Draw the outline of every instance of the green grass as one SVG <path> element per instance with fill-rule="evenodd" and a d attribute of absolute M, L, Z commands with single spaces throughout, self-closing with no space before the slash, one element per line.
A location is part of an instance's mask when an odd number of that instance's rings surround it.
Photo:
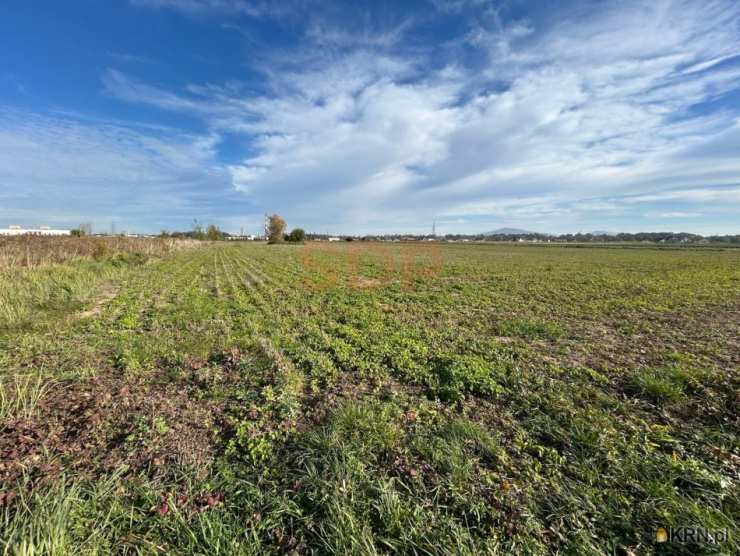
<path fill-rule="evenodd" d="M 738 439 L 740 252 L 728 250 L 588 249 L 537 246 L 361 244 L 270 246 L 258 244 L 213 244 L 163 255 L 106 256 L 2 273 L 0 284 L 0 551 L 9 554 L 104 554 L 108 553 L 251 554 L 278 553 L 403 554 L 714 554 L 739 552 Z M 730 541 L 722 546 L 656 546 L 655 529 L 684 525 L 730 530 Z"/>
<path fill-rule="evenodd" d="M 49 383 L 45 383 L 40 376 L 18 375 L 11 378 L 5 377 L 0 378 L 0 422 L 21 419 L 30 420 L 35 414 L 38 405 L 49 389 Z"/>

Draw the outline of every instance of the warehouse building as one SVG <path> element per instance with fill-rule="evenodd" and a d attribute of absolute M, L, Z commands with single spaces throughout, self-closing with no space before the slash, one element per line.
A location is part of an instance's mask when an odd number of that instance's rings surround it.
<path fill-rule="evenodd" d="M 47 226 L 42 226 L 38 228 L 30 229 L 23 228 L 20 226 L 14 225 L 7 228 L 0 228 L 0 236 L 17 236 L 24 235 L 47 236 L 67 236 L 71 235 L 71 231 L 62 229 L 53 229 Z"/>

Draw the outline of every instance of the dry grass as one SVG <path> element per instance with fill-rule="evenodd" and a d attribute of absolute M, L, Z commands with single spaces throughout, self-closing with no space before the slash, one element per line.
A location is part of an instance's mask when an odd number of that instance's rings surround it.
<path fill-rule="evenodd" d="M 107 237 L 53 237 L 19 236 L 0 238 L 0 271 L 11 269 L 36 267 L 82 259 L 96 259 L 118 253 L 139 253 L 147 255 L 162 255 L 199 244 L 192 240 L 178 239 Z"/>

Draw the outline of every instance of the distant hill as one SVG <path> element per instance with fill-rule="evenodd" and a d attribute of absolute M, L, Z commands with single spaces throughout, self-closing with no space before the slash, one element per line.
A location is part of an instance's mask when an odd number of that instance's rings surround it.
<path fill-rule="evenodd" d="M 533 232 L 521 229 L 506 227 L 483 233 L 483 235 L 487 236 L 494 235 L 523 235 L 532 234 L 536 232 Z"/>

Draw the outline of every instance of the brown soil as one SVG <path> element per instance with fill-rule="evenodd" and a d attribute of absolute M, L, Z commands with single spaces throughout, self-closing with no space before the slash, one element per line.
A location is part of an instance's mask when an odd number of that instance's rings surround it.
<path fill-rule="evenodd" d="M 201 475 L 206 471 L 215 454 L 222 449 L 223 440 L 220 431 L 225 402 L 208 396 L 211 378 L 204 375 L 204 362 L 186 361 L 181 379 L 171 382 L 164 375 L 126 378 L 110 374 L 68 384 L 56 383 L 39 403 L 36 417 L 26 420 L 17 420 L 0 424 L 0 484 L 9 487 L 25 476 L 35 485 L 55 476 L 64 468 L 94 477 L 125 465 L 130 473 L 143 472 L 152 477 L 167 477 L 182 467 L 197 469 Z M 228 355 L 216 369 L 219 380 L 228 384 L 238 380 L 237 355 Z"/>

